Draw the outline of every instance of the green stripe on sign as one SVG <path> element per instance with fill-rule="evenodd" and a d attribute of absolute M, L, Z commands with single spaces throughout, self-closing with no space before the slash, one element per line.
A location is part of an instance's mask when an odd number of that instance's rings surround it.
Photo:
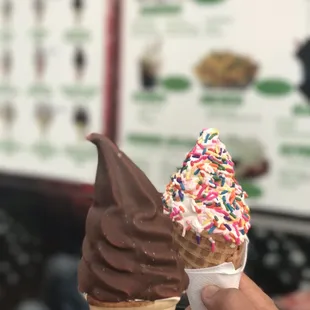
<path fill-rule="evenodd" d="M 177 76 L 171 76 L 162 80 L 162 84 L 167 90 L 172 91 L 184 91 L 189 89 L 191 85 L 191 83 L 187 77 Z"/>
<path fill-rule="evenodd" d="M 309 116 L 310 114 L 310 106 L 306 103 L 304 104 L 299 104 L 294 106 L 292 110 L 293 114 L 297 115 L 298 116 Z"/>
<path fill-rule="evenodd" d="M 225 1 L 226 0 L 195 0 L 197 3 L 202 4 L 219 4 Z"/>
<path fill-rule="evenodd" d="M 180 13 L 182 9 L 180 5 L 175 6 L 163 5 L 160 5 L 156 6 L 142 7 L 140 11 L 141 14 L 144 15 L 169 14 L 173 14 Z"/>
<path fill-rule="evenodd" d="M 127 139 L 128 141 L 133 144 L 139 144 L 158 145 L 162 143 L 163 141 L 162 137 L 157 135 L 152 135 L 134 134 L 135 133 L 127 135 Z"/>
<path fill-rule="evenodd" d="M 266 79 L 256 83 L 256 90 L 262 94 L 270 96 L 282 96 L 287 95 L 293 90 L 293 86 L 287 81 L 280 79 Z"/>

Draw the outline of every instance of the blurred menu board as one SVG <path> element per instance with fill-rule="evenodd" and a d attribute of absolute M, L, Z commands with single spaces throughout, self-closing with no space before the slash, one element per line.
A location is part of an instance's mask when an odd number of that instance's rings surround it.
<path fill-rule="evenodd" d="M 119 144 L 147 174 L 160 190 L 164 189 L 170 175 L 182 162 L 186 153 L 193 147 L 196 138 L 202 128 L 215 127 L 220 130 L 222 139 L 232 154 L 236 164 L 237 176 L 250 196 L 250 203 L 254 207 L 276 211 L 310 215 L 307 196 L 310 185 L 310 25 L 310 2 L 306 0 L 285 1 L 279 0 L 262 0 L 258 1 L 240 0 L 197 0 L 151 1 L 124 0 L 123 5 L 121 77 L 122 81 L 119 123 Z"/>
<path fill-rule="evenodd" d="M 0 169 L 10 173 L 31 175 L 71 181 L 92 182 L 94 177 L 94 169 L 97 160 L 95 148 L 85 141 L 85 135 L 91 131 L 101 132 L 104 127 L 103 103 L 105 98 L 106 56 L 106 47 L 108 32 L 109 1 L 69 0 L 62 1 L 42 0 L 0 0 L 0 145 Z"/>

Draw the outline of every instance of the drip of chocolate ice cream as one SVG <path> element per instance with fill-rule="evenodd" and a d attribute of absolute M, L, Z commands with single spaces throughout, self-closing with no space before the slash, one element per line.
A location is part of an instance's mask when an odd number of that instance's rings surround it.
<path fill-rule="evenodd" d="M 86 223 L 86 234 L 83 244 L 83 256 L 79 268 L 79 289 L 97 301 L 108 302 L 116 302 L 136 300 L 151 301 L 180 296 L 187 287 L 188 279 L 184 271 L 184 266 L 174 247 L 172 237 L 172 222 L 163 212 L 161 196 L 143 172 L 107 138 L 98 134 L 91 134 L 88 139 L 98 147 L 98 163 L 95 187 L 95 195 L 94 202 L 89 211 Z"/>

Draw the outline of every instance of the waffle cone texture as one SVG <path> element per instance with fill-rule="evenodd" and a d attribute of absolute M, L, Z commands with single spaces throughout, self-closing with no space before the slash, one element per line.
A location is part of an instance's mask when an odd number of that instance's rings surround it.
<path fill-rule="evenodd" d="M 87 299 L 89 306 L 90 310 L 126 310 L 135 309 L 158 310 L 173 310 L 175 309 L 178 302 L 179 302 L 179 298 L 175 298 L 153 301 L 132 301 L 115 303 L 111 303 L 99 302 L 88 296 Z"/>
<path fill-rule="evenodd" d="M 228 242 L 221 235 L 213 234 L 210 235 L 204 231 L 202 234 L 198 245 L 196 233 L 191 231 L 187 231 L 184 237 L 182 236 L 183 228 L 180 224 L 174 222 L 174 228 L 173 237 L 182 258 L 185 264 L 185 269 L 194 269 L 207 268 L 217 266 L 227 262 L 233 263 L 235 269 L 239 269 L 242 265 L 245 252 L 245 244 L 237 245 Z M 209 239 L 211 237 L 215 242 L 215 249 L 212 253 L 212 245 Z"/>

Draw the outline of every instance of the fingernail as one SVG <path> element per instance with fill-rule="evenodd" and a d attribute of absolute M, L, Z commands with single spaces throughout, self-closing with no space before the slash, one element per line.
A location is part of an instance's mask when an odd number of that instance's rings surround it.
<path fill-rule="evenodd" d="M 205 299 L 209 299 L 213 297 L 219 290 L 220 288 L 216 286 L 210 285 L 212 286 L 208 286 L 205 288 L 204 289 L 202 293 L 202 298 Z"/>

